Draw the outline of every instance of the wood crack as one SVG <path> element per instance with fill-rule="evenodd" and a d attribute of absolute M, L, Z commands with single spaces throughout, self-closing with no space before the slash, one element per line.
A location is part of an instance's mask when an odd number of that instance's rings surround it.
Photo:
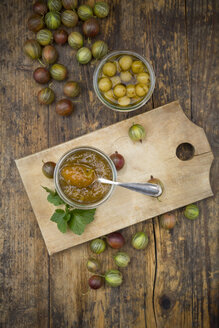
<path fill-rule="evenodd" d="M 194 157 L 201 156 L 201 155 L 210 154 L 208 153 L 212 154 L 212 151 L 206 151 L 208 152 L 204 152 L 200 154 L 194 154 Z"/>
<path fill-rule="evenodd" d="M 155 269 L 153 285 L 152 302 L 153 306 L 153 310 L 154 316 L 156 327 L 157 327 L 156 313 L 155 308 L 155 289 L 156 285 L 157 271 L 157 251 L 156 238 L 155 225 L 154 220 L 152 220 L 153 224 L 153 229 L 154 241 L 155 257 Z"/>
<path fill-rule="evenodd" d="M 212 151 L 207 151 L 202 153 L 196 154 L 194 154 L 193 157 L 203 156 L 204 155 L 208 154 L 212 154 Z M 177 158 L 177 156 L 174 156 L 169 158 L 166 160 L 171 160 Z M 189 159 L 190 160 L 193 158 Z"/>
<path fill-rule="evenodd" d="M 146 311 L 146 294 L 144 291 L 144 314 L 145 328 L 147 328 L 147 324 Z"/>

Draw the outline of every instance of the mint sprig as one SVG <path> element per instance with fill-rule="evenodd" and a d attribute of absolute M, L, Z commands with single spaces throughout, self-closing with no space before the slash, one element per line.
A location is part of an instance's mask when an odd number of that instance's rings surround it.
<path fill-rule="evenodd" d="M 56 206 L 62 205 L 65 204 L 65 209 L 56 209 L 52 216 L 50 220 L 56 223 L 58 228 L 62 233 L 66 232 L 69 227 L 72 232 L 73 232 L 78 235 L 81 235 L 84 231 L 86 227 L 87 224 L 91 223 L 94 219 L 94 217 L 96 209 L 85 210 L 77 209 L 72 209 L 71 211 L 69 205 L 64 203 L 60 197 L 58 195 L 56 191 L 51 190 L 47 187 L 43 187 L 49 194 L 47 198 L 48 201 Z"/>

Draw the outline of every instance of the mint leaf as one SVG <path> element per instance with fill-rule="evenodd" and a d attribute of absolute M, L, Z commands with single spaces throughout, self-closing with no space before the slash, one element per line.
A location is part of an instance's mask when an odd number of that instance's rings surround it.
<path fill-rule="evenodd" d="M 50 219 L 52 221 L 58 223 L 62 218 L 63 220 L 66 214 L 65 211 L 61 209 L 57 209 Z"/>
<path fill-rule="evenodd" d="M 57 226 L 59 230 L 63 233 L 65 233 L 67 230 L 67 222 L 63 219 L 61 220 L 59 220 L 61 221 L 57 223 Z"/>
<path fill-rule="evenodd" d="M 55 195 L 49 194 L 47 198 L 48 201 L 56 206 L 58 206 L 64 204 L 64 203 L 57 193 Z"/>
<path fill-rule="evenodd" d="M 74 215 L 78 220 L 80 219 L 84 224 L 86 224 L 90 223 L 94 220 L 94 216 L 96 209 L 85 210 L 75 209 L 74 211 L 73 209 Z"/>
<path fill-rule="evenodd" d="M 49 194 L 47 198 L 48 201 L 56 206 L 58 206 L 64 204 L 64 202 L 59 196 L 56 190 L 54 191 L 46 187 L 41 186 L 43 187 L 42 188 L 46 190 Z"/>
<path fill-rule="evenodd" d="M 60 231 L 64 233 L 67 231 L 67 222 L 70 220 L 71 216 L 70 214 L 65 211 L 61 209 L 57 209 L 50 219 L 52 221 L 57 223 L 57 226 Z"/>
<path fill-rule="evenodd" d="M 66 214 L 65 218 L 64 218 L 67 223 L 71 218 L 71 215 L 70 214 Z"/>
<path fill-rule="evenodd" d="M 76 221 L 74 216 L 74 214 L 68 223 L 69 227 L 75 234 L 80 235 L 83 233 L 86 225 L 84 225 L 81 221 L 76 219 Z"/>
<path fill-rule="evenodd" d="M 70 212 L 72 217 L 68 223 L 70 229 L 76 234 L 80 235 L 84 232 L 86 225 L 90 223 L 94 220 L 94 216 L 96 209 L 86 210 L 82 210 L 76 209 Z"/>

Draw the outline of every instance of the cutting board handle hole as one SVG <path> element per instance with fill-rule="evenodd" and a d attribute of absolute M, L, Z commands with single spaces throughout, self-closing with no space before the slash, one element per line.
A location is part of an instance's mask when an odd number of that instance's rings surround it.
<path fill-rule="evenodd" d="M 189 160 L 193 158 L 195 153 L 195 149 L 193 145 L 189 143 L 182 143 L 177 147 L 176 151 L 176 155 L 180 160 L 185 161 Z"/>

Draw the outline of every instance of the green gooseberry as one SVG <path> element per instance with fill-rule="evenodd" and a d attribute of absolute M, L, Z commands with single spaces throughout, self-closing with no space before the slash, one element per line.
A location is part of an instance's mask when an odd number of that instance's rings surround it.
<path fill-rule="evenodd" d="M 32 59 L 36 59 L 40 58 L 42 53 L 42 49 L 38 41 L 34 40 L 27 40 L 24 45 L 23 49 L 25 54 Z"/>
<path fill-rule="evenodd" d="M 77 10 L 78 15 L 81 20 L 85 21 L 92 17 L 93 16 L 93 12 L 92 8 L 88 5 L 81 5 L 80 7 L 79 5 L 78 12 Z"/>
<path fill-rule="evenodd" d="M 147 247 L 148 243 L 148 237 L 145 232 L 138 232 L 133 236 L 132 241 L 132 245 L 135 249 L 140 250 L 145 249 Z"/>
<path fill-rule="evenodd" d="M 83 37 L 81 33 L 77 32 L 71 32 L 68 37 L 68 44 L 74 49 L 80 49 L 83 45 Z"/>
<path fill-rule="evenodd" d="M 185 217 L 191 220 L 192 220 L 196 219 L 199 215 L 199 208 L 196 206 L 198 205 L 192 204 L 188 205 L 187 205 L 184 212 Z"/>
<path fill-rule="evenodd" d="M 99 59 L 100 59 L 106 55 L 108 51 L 108 46 L 104 41 L 98 40 L 100 41 L 96 41 L 92 46 L 92 54 L 94 58 Z"/>
<path fill-rule="evenodd" d="M 142 141 L 145 137 L 146 135 L 145 130 L 143 126 L 139 124 L 133 124 L 129 129 L 128 133 L 130 138 L 131 138 L 132 141 L 138 141 L 142 142 Z"/>
<path fill-rule="evenodd" d="M 114 260 L 117 266 L 121 267 L 125 267 L 129 264 L 130 260 L 130 256 L 127 253 L 123 252 L 117 252 L 114 257 Z"/>
<path fill-rule="evenodd" d="M 62 7 L 62 3 L 61 0 L 48 0 L 47 5 L 50 11 L 60 11 Z"/>
<path fill-rule="evenodd" d="M 52 43 L 53 39 L 53 35 L 51 31 L 47 29 L 43 29 L 39 31 L 38 30 L 37 36 L 37 40 L 40 44 L 44 46 L 49 44 Z"/>
<path fill-rule="evenodd" d="M 109 12 L 109 5 L 105 2 L 97 2 L 94 7 L 94 13 L 97 17 L 102 18 L 104 18 L 108 16 Z"/>
<path fill-rule="evenodd" d="M 81 64 L 86 64 L 90 61 L 92 57 L 92 53 L 91 53 L 90 49 L 87 48 L 87 47 L 84 47 L 80 48 L 77 52 L 76 57 L 77 61 Z"/>
<path fill-rule="evenodd" d="M 60 14 L 57 12 L 56 12 L 50 11 L 52 12 L 48 12 L 45 17 L 45 22 L 48 28 L 53 30 L 57 29 L 61 25 L 61 21 Z"/>
<path fill-rule="evenodd" d="M 123 277 L 121 272 L 118 270 L 113 269 L 108 271 L 105 274 L 105 279 L 108 284 L 112 287 L 117 287 L 121 285 L 123 281 Z"/>
<path fill-rule="evenodd" d="M 75 27 L 77 25 L 78 21 L 78 16 L 75 11 L 71 10 L 64 10 L 66 11 L 62 12 L 61 16 L 61 20 L 64 26 L 65 25 L 67 27 Z"/>
<path fill-rule="evenodd" d="M 90 248 L 93 253 L 99 254 L 103 252 L 104 252 L 105 248 L 106 248 L 106 244 L 105 241 L 99 238 L 94 240 L 93 240 L 90 245 Z"/>
<path fill-rule="evenodd" d="M 60 81 L 64 80 L 67 76 L 67 70 L 65 66 L 61 64 L 56 63 L 58 64 L 53 64 L 50 69 L 50 73 L 53 79 L 59 81 Z"/>
<path fill-rule="evenodd" d="M 86 265 L 88 270 L 89 271 L 95 273 L 100 270 L 101 266 L 99 261 L 97 259 L 93 258 L 89 258 Z"/>

